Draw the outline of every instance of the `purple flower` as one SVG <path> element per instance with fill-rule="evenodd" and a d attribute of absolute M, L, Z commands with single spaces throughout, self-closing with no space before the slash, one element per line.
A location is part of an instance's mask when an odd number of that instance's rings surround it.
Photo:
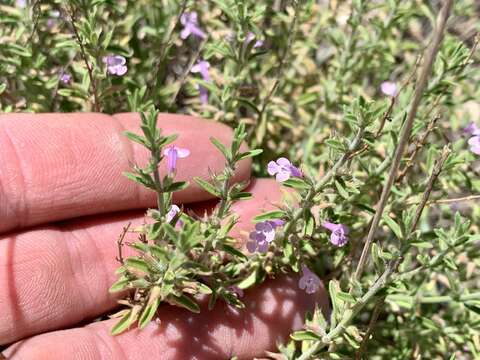
<path fill-rule="evenodd" d="M 183 29 L 180 34 L 180 37 L 185 40 L 191 35 L 198 38 L 202 39 L 206 39 L 206 34 L 198 25 L 198 17 L 197 13 L 193 11 L 194 12 L 186 12 L 181 15 L 180 21 L 184 28 Z"/>
<path fill-rule="evenodd" d="M 192 74 L 193 73 L 199 73 L 202 77 L 202 79 L 208 82 L 210 81 L 210 77 L 209 72 L 210 65 L 208 61 L 204 60 L 199 60 L 191 69 Z M 200 99 L 203 104 L 206 104 L 208 101 L 208 90 L 204 87 L 198 84 L 196 84 L 196 88 L 199 90 L 200 94 Z"/>
<path fill-rule="evenodd" d="M 274 161 L 269 161 L 267 169 L 268 172 L 271 176 L 276 175 L 276 181 L 281 182 L 288 180 L 291 176 L 296 177 L 301 177 L 302 175 L 301 171 L 291 163 L 288 159 L 282 157 Z"/>
<path fill-rule="evenodd" d="M 398 88 L 396 82 L 386 81 L 381 84 L 381 89 L 382 93 L 386 95 L 391 97 L 395 97 L 398 93 Z"/>
<path fill-rule="evenodd" d="M 56 25 L 57 21 L 57 20 L 60 16 L 60 12 L 58 10 L 54 10 L 50 12 L 50 17 L 47 21 L 47 27 L 50 29 L 54 27 Z"/>
<path fill-rule="evenodd" d="M 167 214 L 166 213 L 166 218 L 167 222 L 171 222 L 174 217 L 180 212 L 180 208 L 177 205 L 173 204 L 172 204 Z"/>
<path fill-rule="evenodd" d="M 166 215 L 166 221 L 170 223 L 177 214 L 181 211 L 179 207 L 177 205 L 173 204 L 172 204 L 169 210 Z M 176 225 L 179 226 L 180 226 L 184 223 L 180 220 L 179 219 Z"/>
<path fill-rule="evenodd" d="M 275 228 L 284 224 L 284 220 L 276 219 L 278 220 L 260 222 L 255 225 L 255 231 L 251 232 L 249 236 L 250 241 L 248 241 L 246 246 L 249 252 L 253 253 L 257 251 L 264 253 L 267 251 L 269 244 L 274 240 L 275 236 Z"/>
<path fill-rule="evenodd" d="M 467 125 L 468 126 L 463 129 L 464 133 L 471 134 L 469 135 L 479 136 L 480 134 L 480 128 L 473 122 L 471 122 Z"/>
<path fill-rule="evenodd" d="M 255 39 L 255 34 L 251 32 L 250 31 L 247 35 L 245 40 L 244 43 L 245 46 L 248 46 L 249 43 Z M 264 42 L 262 40 L 258 40 L 254 43 L 253 48 L 257 48 L 263 46 Z"/>
<path fill-rule="evenodd" d="M 172 174 L 176 172 L 176 165 L 178 158 L 185 158 L 189 156 L 190 154 L 190 150 L 184 148 L 180 148 L 174 145 L 168 147 L 164 149 L 163 154 L 165 156 L 167 156 L 168 162 L 167 161 L 168 172 Z"/>
<path fill-rule="evenodd" d="M 330 242 L 335 246 L 341 247 L 345 245 L 348 241 L 348 237 L 347 236 L 349 232 L 349 228 L 342 224 L 336 224 L 329 222 L 325 222 L 322 226 L 327 229 L 331 231 Z"/>
<path fill-rule="evenodd" d="M 474 153 L 475 154 L 480 155 L 480 136 L 473 136 L 475 137 L 471 137 L 468 141 L 468 143 L 470 147 L 470 151 Z"/>
<path fill-rule="evenodd" d="M 59 81 L 65 85 L 69 85 L 71 83 L 72 79 L 72 75 L 68 73 L 64 72 L 63 72 L 60 74 Z"/>
<path fill-rule="evenodd" d="M 313 294 L 319 290 L 321 282 L 317 275 L 310 270 L 307 266 L 303 265 L 301 266 L 303 275 L 300 279 L 298 284 L 300 289 L 304 290 L 308 294 Z"/>
<path fill-rule="evenodd" d="M 25 0 L 16 0 L 16 6 L 19 8 L 25 8 L 27 5 L 27 1 Z"/>
<path fill-rule="evenodd" d="M 208 69 L 210 68 L 210 65 L 208 61 L 204 60 L 199 60 L 191 69 L 192 74 L 193 73 L 200 73 L 202 77 L 202 79 L 206 81 L 210 81 L 210 77 Z"/>
<path fill-rule="evenodd" d="M 126 65 L 126 61 L 125 57 L 118 55 L 109 55 L 104 57 L 103 56 L 102 60 L 107 66 L 107 72 L 112 75 L 116 75 L 120 76 L 124 75 L 127 71 L 128 69 Z"/>

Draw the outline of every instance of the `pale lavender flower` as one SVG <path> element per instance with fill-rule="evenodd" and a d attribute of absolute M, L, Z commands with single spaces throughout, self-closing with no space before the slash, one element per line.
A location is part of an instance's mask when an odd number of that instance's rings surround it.
<path fill-rule="evenodd" d="M 107 66 L 107 72 L 112 75 L 122 76 L 126 73 L 128 69 L 126 65 L 126 58 L 120 55 L 109 55 L 104 57 L 103 56 L 102 60 Z"/>
<path fill-rule="evenodd" d="M 347 236 L 349 232 L 349 228 L 342 224 L 337 224 L 329 222 L 326 222 L 322 224 L 323 227 L 331 231 L 330 242 L 335 246 L 341 247 L 345 245 L 348 241 L 348 237 Z"/>
<path fill-rule="evenodd" d="M 463 129 L 464 133 L 471 134 L 469 135 L 479 136 L 480 134 L 480 128 L 473 122 L 471 122 L 467 125 L 468 126 Z"/>
<path fill-rule="evenodd" d="M 468 141 L 468 143 L 470 147 L 470 151 L 474 153 L 475 154 L 480 155 L 480 136 L 473 136 L 475 137 L 471 137 Z"/>
<path fill-rule="evenodd" d="M 166 215 L 166 221 L 170 223 L 174 218 L 181 210 L 180 209 L 177 205 L 173 204 L 172 204 L 169 210 Z M 177 225 L 182 225 L 182 221 L 180 219 L 177 223 Z"/>
<path fill-rule="evenodd" d="M 60 74 L 59 81 L 65 85 L 69 85 L 71 83 L 72 79 L 72 75 L 68 73 L 64 72 L 63 72 Z"/>
<path fill-rule="evenodd" d="M 50 17 L 47 21 L 47 27 L 50 29 L 54 27 L 56 25 L 57 21 L 57 20 L 60 16 L 60 12 L 58 10 L 54 10 L 50 12 Z"/>
<path fill-rule="evenodd" d="M 253 253 L 256 251 L 263 253 L 267 251 L 269 244 L 274 240 L 275 236 L 275 228 L 284 224 L 284 220 L 276 219 L 278 220 L 260 222 L 255 225 L 255 231 L 251 232 L 249 236 L 250 241 L 248 241 L 246 246 L 249 252 Z"/>
<path fill-rule="evenodd" d="M 209 72 L 210 65 L 208 61 L 204 60 L 199 60 L 191 69 L 192 74 L 193 73 L 199 73 L 202 77 L 202 79 L 206 81 L 210 81 L 210 77 Z M 208 101 L 208 90 L 204 87 L 198 84 L 196 84 L 196 88 L 199 90 L 200 94 L 200 99 L 202 103 L 202 104 L 206 104 Z"/>
<path fill-rule="evenodd" d="M 244 43 L 245 46 L 248 46 L 249 43 L 255 39 L 255 35 L 253 32 L 249 32 L 247 35 L 245 40 Z M 254 42 L 253 48 L 257 48 L 263 46 L 264 42 L 262 40 L 258 40 Z"/>
<path fill-rule="evenodd" d="M 202 79 L 206 81 L 210 81 L 210 77 L 209 72 L 210 65 L 208 61 L 200 59 L 197 62 L 193 67 L 192 65 L 191 72 L 194 73 L 200 73 L 202 77 Z"/>
<path fill-rule="evenodd" d="M 282 182 L 288 180 L 291 176 L 296 177 L 301 177 L 302 175 L 301 171 L 291 163 L 287 158 L 281 157 L 276 161 L 271 161 L 268 163 L 267 170 L 271 176 L 275 175 L 278 182 Z"/>
<path fill-rule="evenodd" d="M 167 156 L 167 162 L 168 172 L 171 173 L 175 173 L 176 171 L 176 166 L 178 158 L 185 158 L 189 156 L 190 154 L 190 150 L 173 145 L 168 147 L 164 149 L 163 154 L 165 156 Z"/>
<path fill-rule="evenodd" d="M 319 287 L 320 289 L 321 282 L 317 275 L 310 270 L 307 266 L 303 265 L 301 266 L 303 275 L 300 279 L 298 284 L 300 289 L 304 290 L 308 294 L 313 294 L 318 291 Z"/>
<path fill-rule="evenodd" d="M 25 0 L 16 0 L 16 6 L 19 8 L 25 8 L 27 5 L 27 1 Z"/>
<path fill-rule="evenodd" d="M 181 15 L 180 21 L 184 28 L 183 29 L 180 34 L 181 39 L 187 39 L 191 35 L 201 39 L 205 39 L 206 35 L 204 31 L 199 27 L 198 22 L 198 16 L 196 12 L 186 12 Z"/>
<path fill-rule="evenodd" d="M 396 82 L 386 81 L 381 84 L 381 89 L 382 93 L 386 95 L 391 97 L 395 97 L 398 93 L 398 88 Z"/>

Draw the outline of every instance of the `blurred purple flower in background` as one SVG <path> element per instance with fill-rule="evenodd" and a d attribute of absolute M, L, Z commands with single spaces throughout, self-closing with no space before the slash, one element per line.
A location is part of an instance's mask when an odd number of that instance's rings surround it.
<path fill-rule="evenodd" d="M 25 8 L 27 5 L 27 1 L 25 0 L 16 0 L 16 6 L 19 8 Z"/>
<path fill-rule="evenodd" d="M 480 135 L 480 129 L 474 122 L 470 122 L 463 130 L 465 134 L 466 133 L 472 135 Z"/>
<path fill-rule="evenodd" d="M 382 93 L 386 95 L 391 97 L 395 97 L 398 93 L 398 88 L 396 82 L 386 81 L 382 83 L 380 88 L 381 88 Z"/>
<path fill-rule="evenodd" d="M 65 85 L 69 85 L 71 83 L 72 79 L 72 75 L 68 73 L 64 72 L 63 72 L 60 74 L 59 81 Z"/>
<path fill-rule="evenodd" d="M 47 26 L 49 29 L 53 28 L 56 24 L 61 14 L 60 15 L 60 11 L 56 10 L 52 10 L 50 13 L 50 16 L 47 21 Z"/>
<path fill-rule="evenodd" d="M 191 69 L 192 74 L 193 73 L 200 73 L 201 76 L 203 80 L 208 82 L 212 79 L 210 79 L 209 71 L 210 65 L 208 61 L 200 59 L 197 62 Z M 196 88 L 199 90 L 200 94 L 200 99 L 203 104 L 206 104 L 208 101 L 208 90 L 204 87 L 198 84 L 196 84 Z"/>
<path fill-rule="evenodd" d="M 313 294 L 318 291 L 318 290 L 320 286 L 321 282 L 317 275 L 310 270 L 307 266 L 303 265 L 301 266 L 303 275 L 300 279 L 298 284 L 300 289 L 304 290 L 308 294 Z"/>
<path fill-rule="evenodd" d="M 102 60 L 107 66 L 107 72 L 112 75 L 122 76 L 126 73 L 128 69 L 126 65 L 126 58 L 120 55 L 109 55 L 104 57 L 103 56 Z"/>
<path fill-rule="evenodd" d="M 271 176 L 276 175 L 276 181 L 281 182 L 288 180 L 291 177 L 302 177 L 302 173 L 298 168 L 291 164 L 291 163 L 287 158 L 281 157 L 275 161 L 271 161 L 268 163 L 267 170 Z"/>
<path fill-rule="evenodd" d="M 337 224 L 329 222 L 325 222 L 322 226 L 327 229 L 331 231 L 330 242 L 335 246 L 341 247 L 345 245 L 348 241 L 348 237 L 347 236 L 349 232 L 348 227 L 342 224 Z"/>
<path fill-rule="evenodd" d="M 178 158 L 185 158 L 189 156 L 190 154 L 190 150 L 173 145 L 164 149 L 163 154 L 163 155 L 167 157 L 167 164 L 168 172 L 172 174 L 176 172 L 176 166 Z"/>
<path fill-rule="evenodd" d="M 253 32 L 249 32 L 246 37 L 244 44 L 246 46 L 248 46 L 249 43 L 255 39 L 255 35 Z M 262 40 L 258 40 L 254 43 L 253 48 L 257 48 L 263 46 L 264 42 Z"/>
<path fill-rule="evenodd" d="M 196 12 L 192 11 L 193 12 L 186 12 L 181 15 L 180 21 L 184 28 L 183 29 L 180 34 L 181 39 L 187 39 L 191 35 L 198 38 L 203 39 L 207 37 L 204 31 L 199 27 L 198 22 L 198 16 Z"/>
<path fill-rule="evenodd" d="M 480 136 L 473 136 L 475 137 L 471 137 L 468 141 L 468 143 L 470 147 L 470 151 L 478 155 L 480 155 Z"/>

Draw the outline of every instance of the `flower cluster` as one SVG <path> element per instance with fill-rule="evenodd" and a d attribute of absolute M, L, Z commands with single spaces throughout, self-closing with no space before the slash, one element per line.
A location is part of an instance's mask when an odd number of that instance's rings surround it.
<path fill-rule="evenodd" d="M 120 55 L 112 55 L 112 54 L 102 58 L 102 61 L 106 64 L 107 68 L 107 72 L 112 75 L 122 76 L 126 73 L 128 69 L 126 65 L 126 58 Z"/>
<path fill-rule="evenodd" d="M 285 221 L 278 219 L 274 220 L 266 221 L 255 224 L 255 231 L 251 232 L 249 236 L 249 240 L 246 245 L 249 252 L 253 253 L 257 251 L 261 253 L 266 253 L 268 249 L 269 244 L 275 239 L 275 230 L 278 226 L 282 226 Z"/>

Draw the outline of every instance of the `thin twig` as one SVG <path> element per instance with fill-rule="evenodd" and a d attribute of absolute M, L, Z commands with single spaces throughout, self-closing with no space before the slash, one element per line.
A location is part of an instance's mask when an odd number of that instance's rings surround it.
<path fill-rule="evenodd" d="M 82 57 L 86 67 L 90 81 L 94 98 L 94 107 L 96 112 L 101 112 L 100 106 L 95 79 L 93 75 L 93 69 L 89 61 L 82 41 L 75 23 L 74 12 L 73 5 L 70 9 L 70 23 L 76 39 L 79 45 Z"/>
<path fill-rule="evenodd" d="M 383 188 L 379 203 L 378 203 L 374 217 L 356 270 L 353 279 L 358 280 L 362 274 L 368 257 L 373 240 L 381 219 L 393 184 L 397 176 L 398 169 L 404 153 L 405 148 L 409 141 L 415 117 L 434 62 L 445 33 L 447 19 L 448 19 L 453 4 L 453 0 L 446 0 L 439 14 L 437 22 L 437 26 L 433 36 L 432 44 L 425 58 L 425 62 L 423 66 L 419 77 L 410 109 L 407 116 L 406 122 L 403 128 L 386 183 Z"/>
<path fill-rule="evenodd" d="M 428 123 L 427 128 L 423 134 L 415 141 L 414 148 L 404 167 L 400 172 L 397 178 L 396 182 L 401 182 L 410 169 L 414 165 L 414 161 L 420 150 L 422 149 L 426 142 L 428 135 L 432 132 L 434 128 L 436 123 L 440 118 L 439 116 L 436 116 Z"/>
<path fill-rule="evenodd" d="M 457 198 L 441 199 L 435 200 L 428 202 L 428 205 L 437 204 L 453 203 L 458 202 L 469 201 L 473 200 L 480 199 L 480 194 L 476 194 L 478 195 L 470 195 L 462 197 Z"/>
<path fill-rule="evenodd" d="M 386 296 L 382 296 L 377 299 L 371 318 L 366 332 L 362 340 L 358 349 L 355 354 L 355 360 L 361 360 L 362 356 L 366 349 L 366 346 L 370 337 L 373 332 L 379 316 L 380 314 L 386 298 Z"/>
<path fill-rule="evenodd" d="M 123 266 L 124 262 L 123 256 L 122 254 L 123 242 L 126 235 L 131 225 L 131 222 L 130 222 L 123 228 L 122 232 L 119 237 L 117 241 L 118 251 L 118 255 L 116 258 L 116 260 L 120 262 Z"/>

